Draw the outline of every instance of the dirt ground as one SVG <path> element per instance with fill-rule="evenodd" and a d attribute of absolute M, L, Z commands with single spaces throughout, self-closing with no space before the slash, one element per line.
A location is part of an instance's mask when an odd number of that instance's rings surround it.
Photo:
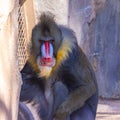
<path fill-rule="evenodd" d="M 120 120 L 120 100 L 106 100 L 100 99 L 99 102 L 97 113 L 97 115 L 96 120 Z"/>

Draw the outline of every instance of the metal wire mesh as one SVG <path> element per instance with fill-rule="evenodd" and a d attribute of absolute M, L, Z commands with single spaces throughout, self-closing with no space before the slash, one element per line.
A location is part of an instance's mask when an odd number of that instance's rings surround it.
<path fill-rule="evenodd" d="M 18 12 L 18 42 L 17 40 L 18 45 L 18 49 L 17 53 L 18 59 L 18 64 L 20 71 L 22 69 L 28 57 L 27 50 L 27 42 L 26 27 L 25 18 L 24 13 L 23 6 L 20 6 Z"/>

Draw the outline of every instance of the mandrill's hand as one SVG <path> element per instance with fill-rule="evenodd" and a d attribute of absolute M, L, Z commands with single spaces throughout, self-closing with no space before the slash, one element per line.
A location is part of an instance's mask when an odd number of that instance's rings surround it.
<path fill-rule="evenodd" d="M 58 109 L 55 114 L 54 117 L 54 119 L 52 120 L 71 120 L 69 118 L 69 114 L 67 112 L 63 111 L 62 111 L 59 109 Z"/>
<path fill-rule="evenodd" d="M 56 113 L 53 120 L 67 120 L 67 114 L 65 113 Z"/>

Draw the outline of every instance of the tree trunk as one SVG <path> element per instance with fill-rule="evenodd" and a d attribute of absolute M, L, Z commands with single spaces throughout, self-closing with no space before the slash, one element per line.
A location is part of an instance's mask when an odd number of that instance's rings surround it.
<path fill-rule="evenodd" d="M 17 46 L 16 42 L 17 38 L 17 8 L 18 6 L 17 1 L 13 0 L 4 0 L 0 2 L 0 120 L 17 120 L 18 106 L 19 95 L 21 82 L 20 81 L 20 76 L 18 68 L 17 59 Z"/>

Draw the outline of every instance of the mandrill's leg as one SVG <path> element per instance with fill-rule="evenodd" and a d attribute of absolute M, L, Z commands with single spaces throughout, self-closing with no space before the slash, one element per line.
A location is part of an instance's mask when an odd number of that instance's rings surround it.
<path fill-rule="evenodd" d="M 83 106 L 83 107 L 76 111 L 72 113 L 70 117 L 71 119 L 69 120 L 95 120 L 95 115 L 92 111 L 90 106 L 86 104 Z"/>
<path fill-rule="evenodd" d="M 18 119 L 19 120 L 34 120 L 33 116 L 31 112 L 28 108 L 24 103 L 20 102 L 19 105 Z"/>

